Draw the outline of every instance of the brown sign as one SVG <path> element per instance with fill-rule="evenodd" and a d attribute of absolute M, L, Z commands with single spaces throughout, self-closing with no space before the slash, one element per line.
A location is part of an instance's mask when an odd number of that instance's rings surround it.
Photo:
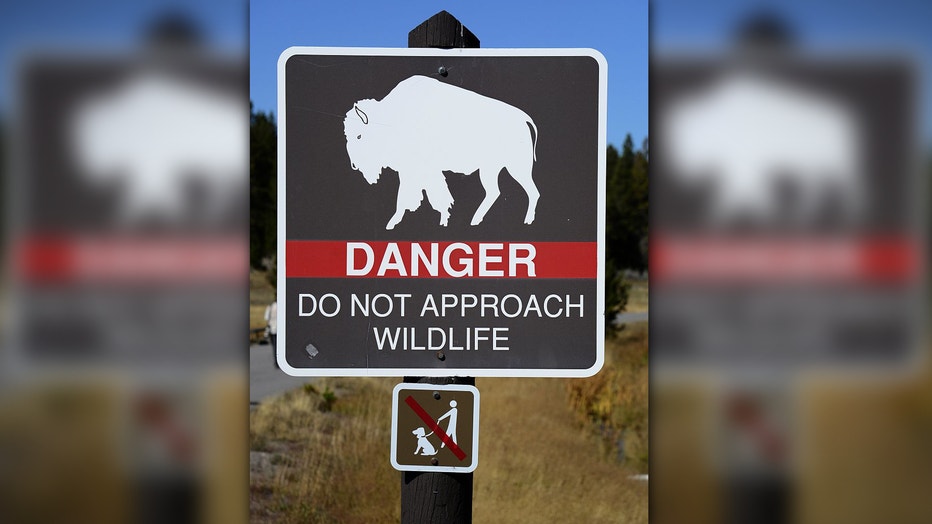
<path fill-rule="evenodd" d="M 581 377 L 596 374 L 604 362 L 605 91 L 608 75 L 604 58 L 595 50 L 551 50 L 311 48 L 292 47 L 279 60 L 278 265 L 278 363 L 285 373 L 296 376 L 520 376 Z M 449 74 L 436 74 L 441 65 Z"/>
<path fill-rule="evenodd" d="M 394 468 L 401 471 L 423 471 L 467 473 L 474 471 L 477 465 L 478 439 L 479 393 L 474 386 L 463 385 L 403 384 L 395 386 L 393 393 L 393 405 L 391 461 Z"/>

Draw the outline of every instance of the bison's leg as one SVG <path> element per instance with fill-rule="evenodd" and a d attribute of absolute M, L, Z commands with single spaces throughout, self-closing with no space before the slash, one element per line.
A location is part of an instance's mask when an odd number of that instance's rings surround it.
<path fill-rule="evenodd" d="M 512 166 L 508 166 L 508 172 L 521 186 L 527 194 L 527 212 L 524 216 L 524 224 L 530 224 L 534 222 L 534 216 L 537 211 L 537 200 L 540 199 L 540 191 L 537 190 L 537 186 L 531 176 L 531 172 L 532 162 L 527 162 L 527 166 L 520 166 L 516 167 Z"/>
<path fill-rule="evenodd" d="M 450 192 L 444 176 L 441 171 L 437 176 L 425 179 L 425 189 L 428 201 L 430 202 L 432 208 L 440 213 L 440 225 L 447 226 L 451 208 L 454 201 L 452 194 Z"/>
<path fill-rule="evenodd" d="M 500 189 L 498 183 L 498 178 L 501 168 L 486 168 L 479 168 L 479 177 L 482 185 L 485 191 L 485 196 L 476 211 L 471 221 L 471 225 L 479 225 L 490 208 L 500 195 Z"/>
<path fill-rule="evenodd" d="M 404 208 L 397 208 L 395 212 L 389 221 L 386 226 L 386 230 L 392 230 L 401 220 L 403 216 L 404 212 Z"/>
<path fill-rule="evenodd" d="M 423 197 L 421 189 L 399 173 L 399 186 L 396 203 L 396 210 L 386 226 L 387 231 L 393 229 L 402 219 L 405 211 L 415 211 L 421 204 Z"/>
<path fill-rule="evenodd" d="M 520 185 L 526 193 L 528 198 L 528 205 L 524 222 L 526 224 L 532 224 L 535 218 L 536 208 L 540 195 L 537 187 L 533 180 L 532 175 L 533 160 L 531 156 L 528 158 L 523 158 L 519 161 L 510 163 L 506 168 L 508 172 Z"/>

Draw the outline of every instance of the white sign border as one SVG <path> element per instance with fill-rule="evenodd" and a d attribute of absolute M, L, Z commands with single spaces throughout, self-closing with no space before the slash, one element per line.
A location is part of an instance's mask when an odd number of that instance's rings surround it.
<path fill-rule="evenodd" d="M 604 366 L 605 312 L 605 242 L 607 117 L 607 61 L 599 51 L 589 48 L 457 48 L 451 49 L 417 48 L 314 47 L 293 46 L 283 51 L 279 58 L 277 66 L 278 98 L 277 187 L 277 337 L 276 358 L 281 369 L 288 375 L 301 377 L 340 376 L 400 377 L 407 376 L 445 377 L 450 376 L 495 377 L 583 378 L 595 375 Z M 297 368 L 290 366 L 285 357 L 287 300 L 285 296 L 287 268 L 285 255 L 286 235 L 286 177 L 285 136 L 286 132 L 285 65 L 293 55 L 313 55 L 387 56 L 408 57 L 436 56 L 447 57 L 586 57 L 594 59 L 599 67 L 598 121 L 597 256 L 596 325 L 596 360 L 592 367 L 583 369 L 526 368 L 522 369 L 499 368 Z"/>
<path fill-rule="evenodd" d="M 390 460 L 393 468 L 399 471 L 464 473 L 471 473 L 477 468 L 479 449 L 479 421 L 480 395 L 479 391 L 475 386 L 458 384 L 441 385 L 420 383 L 399 383 L 393 388 L 392 408 L 391 443 Z M 402 389 L 429 390 L 441 392 L 446 391 L 468 391 L 474 394 L 474 404 L 473 408 L 471 463 L 467 466 L 433 466 L 403 465 L 398 463 L 397 456 L 398 416 L 398 411 L 400 407 L 399 394 Z"/>

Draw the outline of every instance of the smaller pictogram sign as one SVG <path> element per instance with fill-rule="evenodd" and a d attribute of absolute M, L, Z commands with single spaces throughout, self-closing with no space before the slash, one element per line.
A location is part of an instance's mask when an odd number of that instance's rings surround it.
<path fill-rule="evenodd" d="M 402 383 L 395 387 L 393 393 L 391 461 L 394 468 L 403 471 L 423 471 L 468 473 L 474 471 L 477 465 L 478 440 L 479 392 L 474 386 L 462 385 L 443 385 Z"/>

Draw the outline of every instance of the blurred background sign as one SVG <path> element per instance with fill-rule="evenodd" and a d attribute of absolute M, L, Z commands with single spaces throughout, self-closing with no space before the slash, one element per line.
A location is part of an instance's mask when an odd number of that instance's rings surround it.
<path fill-rule="evenodd" d="M 918 399 L 929 387 L 926 339 L 924 210 L 928 205 L 920 126 L 922 88 L 918 71 L 927 55 L 906 47 L 884 52 L 856 28 L 873 35 L 895 26 L 911 32 L 907 18 L 919 13 L 870 2 L 857 12 L 839 4 L 816 9 L 791 2 L 777 10 L 742 11 L 729 4 L 704 5 L 703 16 L 687 16 L 692 7 L 661 2 L 652 31 L 651 78 L 652 136 L 650 252 L 651 306 L 652 499 L 679 501 L 675 508 L 661 503 L 652 506 L 651 521 L 744 523 L 928 521 L 928 507 L 911 490 L 932 481 L 928 470 L 910 464 L 929 462 L 920 427 L 929 420 L 928 403 Z M 846 34 L 841 46 L 828 49 L 797 41 L 795 31 L 806 29 L 813 40 Z M 688 17 L 690 30 L 671 30 Z M 729 42 L 713 48 L 702 38 Z M 737 28 L 721 31 L 726 20 Z"/>
<path fill-rule="evenodd" d="M 26 367 L 90 367 L 146 373 L 212 365 L 240 358 L 236 349 L 247 306 L 241 285 L 247 271 L 247 112 L 243 62 L 187 45 L 154 45 L 144 53 L 110 53 L 80 52 L 30 54 L 23 61 L 19 85 L 19 137 L 13 181 L 12 289 L 16 310 L 12 325 L 14 364 Z"/>
<path fill-rule="evenodd" d="M 244 522 L 245 508 L 228 502 L 246 492 L 246 383 L 248 243 L 248 103 L 243 48 L 220 47 L 208 42 L 190 11 L 153 13 L 153 6 L 98 5 L 81 7 L 80 30 L 68 29 L 68 6 L 9 10 L 13 23 L 0 46 L 17 61 L 8 65 L 11 81 L 0 92 L 12 92 L 14 106 L 1 115 L 8 162 L 4 167 L 6 268 L 3 346 L 0 358 L 0 500 L 4 522 Z M 142 16 L 145 29 L 120 45 L 96 45 L 87 38 L 68 38 L 97 28 L 97 37 L 122 33 Z M 226 7 L 241 14 L 240 38 L 245 44 L 245 5 Z M 29 34 L 34 21 L 52 34 Z"/>
<path fill-rule="evenodd" d="M 920 225 L 915 125 L 916 83 L 910 61 L 890 56 L 802 55 L 783 48 L 744 48 L 720 56 L 657 55 L 652 63 L 653 145 L 655 166 L 651 176 L 652 359 L 664 369 L 717 371 L 727 374 L 776 374 L 828 369 L 901 368 L 912 363 L 920 346 L 923 242 Z"/>

